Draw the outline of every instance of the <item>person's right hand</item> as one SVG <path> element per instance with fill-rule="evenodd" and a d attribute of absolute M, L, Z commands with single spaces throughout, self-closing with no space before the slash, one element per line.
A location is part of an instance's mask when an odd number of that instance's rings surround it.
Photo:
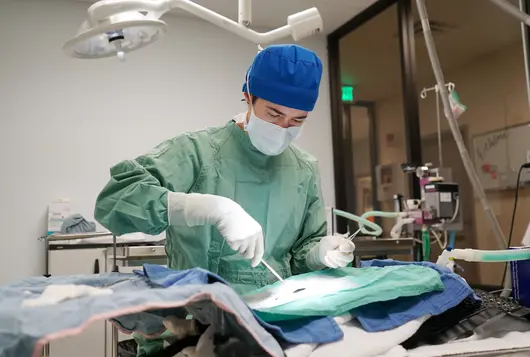
<path fill-rule="evenodd" d="M 310 269 L 316 270 L 322 266 L 335 269 L 336 268 L 341 268 L 345 267 L 354 260 L 354 256 L 355 244 L 342 236 L 338 235 L 333 235 L 329 236 L 324 236 L 317 245 L 314 246 L 308 253 L 306 260 Z"/>
<path fill-rule="evenodd" d="M 264 251 L 264 240 L 262 228 L 259 223 L 255 220 L 238 204 L 232 200 L 224 197 L 204 194 L 189 194 L 168 192 L 168 212 L 170 224 L 178 224 L 184 221 L 189 227 L 208 224 L 215 225 L 231 249 L 237 251 L 247 259 L 251 259 L 251 263 L 253 267 L 257 266 L 263 257 Z"/>
<path fill-rule="evenodd" d="M 257 266 L 263 257 L 264 251 L 264 239 L 262 229 L 259 223 L 255 220 L 237 203 L 227 198 L 216 196 L 211 196 L 214 202 L 213 207 L 214 207 L 213 215 L 217 217 L 217 223 L 215 224 L 221 234 L 225 239 L 228 245 L 234 250 L 242 254 L 245 258 L 250 259 L 253 267 Z"/>

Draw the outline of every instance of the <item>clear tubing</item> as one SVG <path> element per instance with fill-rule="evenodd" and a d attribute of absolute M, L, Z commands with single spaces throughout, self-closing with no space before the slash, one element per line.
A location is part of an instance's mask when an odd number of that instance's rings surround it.
<path fill-rule="evenodd" d="M 336 215 L 357 222 L 359 225 L 363 234 L 378 236 L 382 234 L 382 228 L 378 225 L 366 219 L 344 211 L 334 209 L 333 212 Z M 365 226 L 371 229 L 371 230 L 364 229 Z"/>
<path fill-rule="evenodd" d="M 486 216 L 490 222 L 491 228 L 500 249 L 506 248 L 506 242 L 503 232 L 493 211 L 488 202 L 482 185 L 475 170 L 470 156 L 465 145 L 460 129 L 453 113 L 449 101 L 449 94 L 445 85 L 445 81 L 432 35 L 428 18 L 427 10 L 425 4 L 425 0 L 417 0 L 417 6 L 420 19 L 430 60 L 440 93 L 445 115 L 462 159 L 465 168 L 476 195 L 480 201 Z"/>
<path fill-rule="evenodd" d="M 400 213 L 402 212 L 394 212 L 374 211 L 369 211 L 360 216 L 362 217 L 361 218 L 365 219 L 368 217 L 374 217 L 393 218 L 397 218 L 404 214 Z"/>
<path fill-rule="evenodd" d="M 470 262 L 507 262 L 525 260 L 530 260 L 530 249 L 520 249 L 498 250 L 487 250 L 465 249 L 454 249 L 449 253 L 449 257 L 458 260 L 462 260 Z"/>
<path fill-rule="evenodd" d="M 435 95 L 436 93 L 436 109 L 438 137 L 438 141 L 439 167 L 444 167 L 443 162 L 443 158 L 442 137 L 441 123 L 440 112 L 440 95 L 436 85 Z"/>

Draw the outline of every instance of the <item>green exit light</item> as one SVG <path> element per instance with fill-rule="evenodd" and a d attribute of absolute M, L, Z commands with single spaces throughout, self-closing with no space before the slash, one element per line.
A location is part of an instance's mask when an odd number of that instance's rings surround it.
<path fill-rule="evenodd" d="M 342 86 L 342 101 L 346 101 L 349 102 L 353 101 L 353 87 L 351 86 Z"/>

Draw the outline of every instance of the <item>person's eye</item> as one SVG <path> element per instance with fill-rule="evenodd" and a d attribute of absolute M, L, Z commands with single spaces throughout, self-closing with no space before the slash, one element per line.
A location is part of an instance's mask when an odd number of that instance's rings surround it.
<path fill-rule="evenodd" d="M 279 118 L 280 116 L 279 114 L 275 113 L 273 113 L 269 112 L 268 115 L 274 118 Z"/>
<path fill-rule="evenodd" d="M 294 121 L 296 124 L 300 124 L 300 125 L 304 123 L 305 119 L 294 119 Z"/>

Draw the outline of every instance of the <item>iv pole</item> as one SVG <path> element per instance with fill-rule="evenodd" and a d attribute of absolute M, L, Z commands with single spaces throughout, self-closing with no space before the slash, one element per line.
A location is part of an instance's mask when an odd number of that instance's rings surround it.
<path fill-rule="evenodd" d="M 522 21 L 521 26 L 523 45 L 523 51 L 525 63 L 526 64 L 530 63 L 529 61 L 528 44 L 529 39 L 528 36 L 528 29 L 526 23 Z M 530 106 L 530 69 L 528 65 L 525 65 L 525 71 L 527 88 L 528 102 Z M 524 12 L 528 10 L 525 5 L 525 0 L 519 0 L 519 7 L 520 11 L 524 13 Z"/>
<path fill-rule="evenodd" d="M 466 171 L 476 194 L 480 200 L 484 211 L 489 222 L 500 249 L 507 249 L 507 243 L 503 233 L 496 217 L 486 198 L 484 189 L 472 164 L 472 161 L 463 141 L 462 135 L 450 106 L 449 99 L 449 94 L 445 84 L 444 76 L 441 68 L 439 58 L 435 46 L 428 18 L 425 0 L 416 0 L 428 53 L 441 97 L 445 115 L 461 156 Z M 526 25 L 530 25 L 530 16 L 504 0 L 488 0 L 492 3 L 497 6 L 505 12 Z M 511 287 L 511 282 L 508 276 L 509 268 L 507 270 L 504 287 L 504 296 L 508 295 Z M 527 79 L 527 86 L 530 85 Z M 525 51 L 525 57 L 527 56 Z"/>
<path fill-rule="evenodd" d="M 439 93 L 440 91 L 437 84 L 435 86 L 427 88 L 423 88 L 423 89 L 420 93 L 420 98 L 423 99 L 427 98 L 428 92 L 434 91 L 436 95 L 436 109 L 437 125 L 438 147 L 439 162 L 438 163 L 439 167 L 444 167 L 443 160 L 442 136 L 441 126 L 440 113 L 439 99 L 440 99 Z M 454 83 L 450 82 L 445 84 L 448 88 L 449 92 L 452 92 L 455 88 Z"/>
<path fill-rule="evenodd" d="M 455 117 L 452 111 L 449 101 L 449 94 L 445 84 L 444 76 L 441 68 L 439 58 L 435 46 L 429 23 L 425 0 L 417 0 L 417 5 L 421 23 L 429 56 L 440 94 L 446 118 L 460 153 L 465 168 L 476 194 L 480 200 L 486 216 L 489 220 L 492 229 L 500 249 L 506 249 L 506 240 L 496 217 L 486 198 L 485 191 L 473 166 L 470 155 L 465 146 L 462 135 Z"/>

